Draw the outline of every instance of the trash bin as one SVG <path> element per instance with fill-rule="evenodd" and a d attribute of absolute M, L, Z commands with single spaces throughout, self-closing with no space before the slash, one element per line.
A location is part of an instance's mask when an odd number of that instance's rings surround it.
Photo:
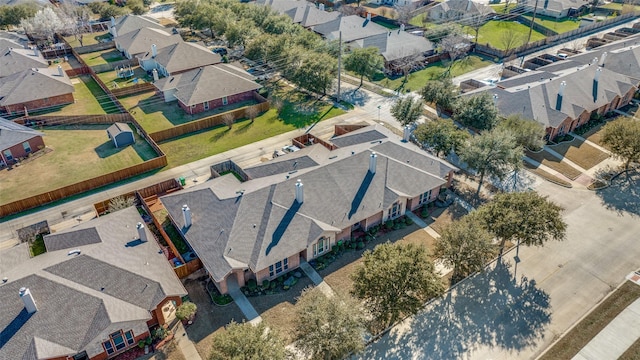
<path fill-rule="evenodd" d="M 181 185 L 181 186 L 185 186 L 186 184 L 185 178 L 183 177 L 181 177 L 178 179 Z"/>

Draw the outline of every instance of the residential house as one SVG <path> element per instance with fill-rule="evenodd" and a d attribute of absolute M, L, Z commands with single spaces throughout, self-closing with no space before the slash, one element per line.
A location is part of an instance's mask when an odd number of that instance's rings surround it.
<path fill-rule="evenodd" d="M 111 17 L 110 32 L 114 39 L 115 38 L 133 31 L 139 30 L 143 28 L 149 28 L 167 31 L 167 29 L 159 23 L 156 19 L 144 16 L 128 14 L 117 18 L 118 19 Z"/>
<path fill-rule="evenodd" d="M 139 58 L 140 65 L 144 70 L 149 71 L 156 69 L 161 76 L 168 76 L 178 74 L 185 71 L 206 66 L 220 63 L 222 60 L 221 56 L 198 44 L 186 42 L 178 42 L 159 49 L 152 45 L 150 50 L 144 55 Z"/>
<path fill-rule="evenodd" d="M 117 122 L 107 128 L 107 132 L 108 138 L 112 140 L 113 143 L 116 148 L 123 147 L 135 143 L 135 138 L 133 132 L 131 128 L 128 124 L 124 123 Z"/>
<path fill-rule="evenodd" d="M 470 0 L 447 0 L 449 1 L 442 2 L 429 9 L 427 15 L 428 19 L 433 22 L 444 22 L 455 21 L 464 23 L 476 18 L 480 18 L 485 19 L 493 16 L 497 13 L 489 6 Z"/>
<path fill-rule="evenodd" d="M 341 15 L 339 11 L 333 11 L 329 12 L 325 10 L 324 4 L 320 3 L 317 8 L 313 3 L 311 3 L 305 0 L 258 0 L 257 4 L 268 6 L 273 10 L 282 15 L 286 15 L 290 17 L 294 23 L 297 23 L 306 28 L 308 28 L 334 20 Z"/>
<path fill-rule="evenodd" d="M 54 359 L 101 360 L 110 358 L 138 345 L 138 341 L 148 337 L 152 327 L 169 323 L 174 320 L 176 308 L 187 293 L 169 264 L 151 232 L 146 227 L 136 208 L 130 207 L 49 235 L 44 238 L 46 253 L 30 258 L 27 243 L 0 252 L 0 275 L 3 279 L 0 289 L 0 301 L 2 308 L 0 315 L 0 359 Z"/>
<path fill-rule="evenodd" d="M 43 149 L 45 145 L 42 137 L 44 134 L 40 132 L 6 119 L 0 117 L 0 166 L 10 165 L 17 159 L 25 157 L 32 153 Z"/>
<path fill-rule="evenodd" d="M 177 100 L 180 107 L 189 114 L 194 114 L 231 104 L 254 99 L 256 90 L 260 89 L 262 86 L 254 81 L 254 77 L 241 68 L 228 64 L 211 65 L 166 77 L 154 82 L 155 86 L 164 98 L 165 102 Z"/>
<path fill-rule="evenodd" d="M 368 131 L 336 137 L 339 142 L 343 137 L 354 136 L 347 144 L 332 151 L 320 144 L 312 145 L 294 153 L 279 157 L 246 172 L 258 177 L 241 183 L 233 174 L 228 174 L 191 188 L 160 198 L 172 220 L 195 252 L 221 293 L 227 293 L 229 282 L 242 286 L 250 279 L 255 279 L 258 283 L 275 278 L 298 267 L 301 261 L 311 260 L 331 250 L 333 246 L 351 237 L 353 231 L 364 231 L 377 224 L 393 219 L 436 199 L 441 190 L 450 185 L 454 167 L 408 143 L 403 143 L 387 129 L 377 128 L 384 135 L 372 144 Z"/>
<path fill-rule="evenodd" d="M 382 26 L 371 21 L 370 14 L 367 18 L 363 18 L 357 15 L 352 15 L 350 16 L 342 16 L 329 22 L 317 25 L 312 27 L 313 31 L 319 34 L 324 38 L 328 40 L 338 40 L 341 31 L 343 43 L 348 45 L 352 41 L 364 39 L 368 37 L 384 34 L 388 34 L 389 30 Z"/>
<path fill-rule="evenodd" d="M 9 40 L 0 39 L 0 78 L 20 72 L 28 69 L 37 68 L 44 68 L 48 67 L 48 62 L 43 57 L 37 49 L 26 49 L 21 45 Z"/>
<path fill-rule="evenodd" d="M 170 34 L 164 30 L 145 27 L 120 35 L 114 39 L 116 48 L 123 53 L 126 58 L 131 59 L 142 56 L 148 52 L 149 52 L 153 45 L 157 49 L 163 48 L 170 45 L 178 43 L 183 41 L 179 34 Z"/>
<path fill-rule="evenodd" d="M 638 82 L 631 79 L 627 76 L 613 71 L 595 62 L 591 64 L 582 65 L 552 76 L 547 72 L 538 70 L 527 72 L 497 83 L 496 87 L 486 90 L 482 88 L 476 91 L 469 92 L 463 96 L 476 94 L 481 91 L 487 91 L 492 94 L 499 112 L 504 116 L 519 114 L 539 122 L 546 128 L 548 138 L 552 139 L 557 136 L 570 132 L 589 121 L 592 116 L 596 114 L 601 115 L 624 106 L 629 103 L 637 89 Z"/>
<path fill-rule="evenodd" d="M 15 113 L 23 113 L 30 110 L 44 109 L 66 104 L 73 103 L 74 99 L 73 95 L 74 87 L 64 70 L 59 66 L 56 68 L 39 68 L 29 69 L 1 78 L 0 79 L 0 113 L 3 112 L 10 114 Z"/>
<path fill-rule="evenodd" d="M 533 13 L 534 9 L 537 15 L 552 17 L 558 19 L 570 17 L 576 17 L 586 12 L 591 5 L 592 1 L 586 0 L 546 0 L 538 2 L 536 9 L 536 0 L 523 0 L 520 5 L 524 7 L 525 12 Z"/>

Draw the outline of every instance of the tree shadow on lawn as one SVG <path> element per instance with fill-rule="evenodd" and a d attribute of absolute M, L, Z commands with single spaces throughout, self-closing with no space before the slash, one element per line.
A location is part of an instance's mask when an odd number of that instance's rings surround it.
<path fill-rule="evenodd" d="M 97 154 L 100 158 L 107 158 L 114 155 L 118 153 L 126 148 L 126 146 L 124 147 L 118 148 L 114 146 L 113 142 L 109 140 L 94 149 Z"/>
<path fill-rule="evenodd" d="M 351 91 L 346 92 L 343 96 L 343 100 L 351 104 L 359 106 L 363 106 L 370 100 L 370 96 L 364 91 L 359 87 Z"/>
<path fill-rule="evenodd" d="M 536 286 L 536 282 L 523 277 L 517 282 L 509 268 L 499 259 L 491 268 L 461 283 L 442 298 L 429 305 L 427 309 L 410 320 L 410 331 L 403 333 L 392 330 L 371 346 L 365 355 L 369 359 L 381 359 L 385 358 L 402 359 L 414 358 L 416 354 L 429 354 L 429 358 L 440 359 L 464 358 L 478 346 L 498 347 L 517 352 L 534 345 L 542 338 L 545 327 L 551 321 L 549 295 Z M 392 348 L 394 353 L 386 353 Z"/>
<path fill-rule="evenodd" d="M 596 191 L 597 196 L 599 196 L 604 206 L 609 210 L 615 211 L 621 216 L 625 214 L 636 216 L 640 215 L 640 174 L 637 169 L 633 169 L 626 173 L 622 173 L 610 181 L 611 185 L 604 189 Z"/>

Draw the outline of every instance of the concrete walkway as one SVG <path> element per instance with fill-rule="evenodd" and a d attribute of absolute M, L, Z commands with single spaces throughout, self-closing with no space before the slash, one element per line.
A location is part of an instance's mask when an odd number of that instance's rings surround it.
<path fill-rule="evenodd" d="M 313 268 L 306 261 L 302 260 L 301 261 L 299 268 L 307 275 L 318 289 L 324 293 L 327 297 L 331 298 L 335 296 L 335 292 L 333 290 Z"/>
<path fill-rule="evenodd" d="M 195 346 L 193 342 L 189 338 L 186 333 L 185 329 L 181 321 L 177 321 L 177 323 L 173 329 L 175 335 L 174 340 L 177 346 L 182 353 L 185 359 L 194 360 L 202 360 L 202 359 L 197 351 Z"/>
<path fill-rule="evenodd" d="M 440 234 L 439 234 L 434 230 L 427 225 L 423 220 L 412 212 L 410 211 L 406 211 L 405 214 L 408 217 L 432 237 L 436 239 L 440 237 Z"/>
<path fill-rule="evenodd" d="M 260 323 L 262 319 L 255 309 L 245 296 L 240 289 L 238 284 L 235 278 L 231 277 L 227 279 L 228 292 L 231 297 L 247 319 L 249 323 L 256 324 Z"/>
<path fill-rule="evenodd" d="M 640 339 L 640 298 L 631 304 L 614 319 L 589 342 L 577 355 L 573 357 L 573 360 L 614 360 L 619 358 L 636 340 Z"/>

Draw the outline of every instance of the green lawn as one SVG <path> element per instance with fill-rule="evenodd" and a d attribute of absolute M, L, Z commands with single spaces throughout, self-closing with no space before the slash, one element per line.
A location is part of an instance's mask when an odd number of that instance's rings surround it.
<path fill-rule="evenodd" d="M 578 20 L 572 20 L 567 18 L 559 20 L 554 18 L 545 16 L 537 15 L 535 22 L 539 24 L 560 34 L 561 33 L 568 32 L 576 29 L 579 27 L 580 21 Z M 531 16 L 525 16 L 526 18 L 531 19 Z"/>
<path fill-rule="evenodd" d="M 185 113 L 183 109 L 179 107 L 177 101 L 166 103 L 163 98 L 152 93 L 143 93 L 137 95 L 121 98 L 120 100 L 123 105 L 136 119 L 145 130 L 150 133 L 170 128 L 182 124 L 241 107 L 249 105 L 256 104 L 253 100 L 230 105 L 220 108 L 210 110 L 199 114 L 191 115 Z"/>
<path fill-rule="evenodd" d="M 411 91 L 415 91 L 421 89 L 427 81 L 438 78 L 447 70 L 448 64 L 446 65 L 441 62 L 436 62 L 419 71 L 414 72 L 409 75 L 408 81 L 404 84 L 404 77 L 400 77 L 395 79 L 391 79 L 385 78 L 379 81 L 375 81 L 380 85 L 395 90 L 402 89 Z M 492 64 L 493 63 L 476 55 L 471 55 L 466 58 L 455 63 L 451 70 L 451 76 L 454 77 Z"/>
<path fill-rule="evenodd" d="M 102 32 L 96 32 L 88 34 L 82 34 L 82 46 L 79 40 L 79 35 L 77 40 L 75 36 L 64 37 L 71 47 L 76 48 L 76 47 L 92 45 L 96 44 L 100 42 L 111 41 L 111 34 L 107 31 Z"/>
<path fill-rule="evenodd" d="M 515 33 L 516 38 L 511 42 L 512 44 L 511 49 L 520 46 L 526 42 L 529 31 L 529 27 L 519 23 L 512 21 L 491 20 L 485 24 L 480 29 L 478 39 L 478 44 L 488 44 L 495 48 L 503 50 L 507 48 L 506 36 L 503 34 L 507 34 L 510 29 Z M 533 30 L 530 42 L 533 42 L 544 39 L 545 35 Z M 467 33 L 475 37 L 475 33 L 471 28 L 466 28 Z"/>
<path fill-rule="evenodd" d="M 609 9 L 618 10 L 622 10 L 622 7 L 625 5 L 621 3 L 615 3 L 611 2 L 606 4 L 597 6 L 599 7 Z M 640 6 L 634 6 L 635 10 L 638 11 L 640 10 Z"/>
<path fill-rule="evenodd" d="M 148 77 L 146 72 L 141 67 L 137 66 L 132 68 L 134 73 L 132 77 L 124 78 L 119 78 L 117 72 L 114 70 L 97 74 L 98 78 L 100 78 L 105 84 L 111 88 L 120 88 L 132 85 L 134 84 L 133 79 L 137 78 L 139 83 L 148 82 L 153 80 Z M 113 84 L 115 82 L 117 86 Z"/>
<path fill-rule="evenodd" d="M 518 5 L 516 1 L 512 1 L 506 8 L 506 11 L 505 9 L 505 5 L 504 3 L 494 4 L 488 5 L 498 14 L 506 14 L 517 7 Z"/>
<path fill-rule="evenodd" d="M 72 125 L 64 126 L 46 127 L 40 130 L 45 134 L 44 139 L 47 148 L 53 150 L 37 158 L 23 163 L 9 171 L 5 171 L 2 175 L 2 191 L 0 191 L 0 205 L 38 194 L 131 166 L 155 157 L 155 153 L 150 146 L 136 135 L 136 145 L 123 148 L 116 149 L 108 138 L 106 132 L 107 125 Z"/>
<path fill-rule="evenodd" d="M 296 112 L 292 105 L 285 105 L 279 117 L 275 109 L 270 110 L 255 119 L 253 123 L 248 120 L 237 122 L 230 131 L 227 126 L 221 126 L 208 130 L 183 136 L 171 141 L 164 142 L 159 145 L 167 156 L 168 168 L 178 166 L 261 140 L 293 130 L 304 124 L 309 125 L 315 122 L 343 114 L 343 110 L 327 105 L 319 107 L 317 113 L 304 116 Z"/>
<path fill-rule="evenodd" d="M 125 59 L 117 49 L 109 49 L 105 50 L 84 54 L 79 55 L 85 62 L 89 66 L 94 66 L 98 65 L 107 64 L 113 62 L 125 60 Z"/>
<path fill-rule="evenodd" d="M 111 113 L 117 113 L 118 111 L 115 105 L 110 100 L 105 93 L 95 81 L 89 75 L 85 75 L 71 79 L 74 89 L 74 95 L 75 103 L 58 107 L 44 111 L 30 112 L 30 115 L 44 114 L 45 115 L 97 115 Z"/>

